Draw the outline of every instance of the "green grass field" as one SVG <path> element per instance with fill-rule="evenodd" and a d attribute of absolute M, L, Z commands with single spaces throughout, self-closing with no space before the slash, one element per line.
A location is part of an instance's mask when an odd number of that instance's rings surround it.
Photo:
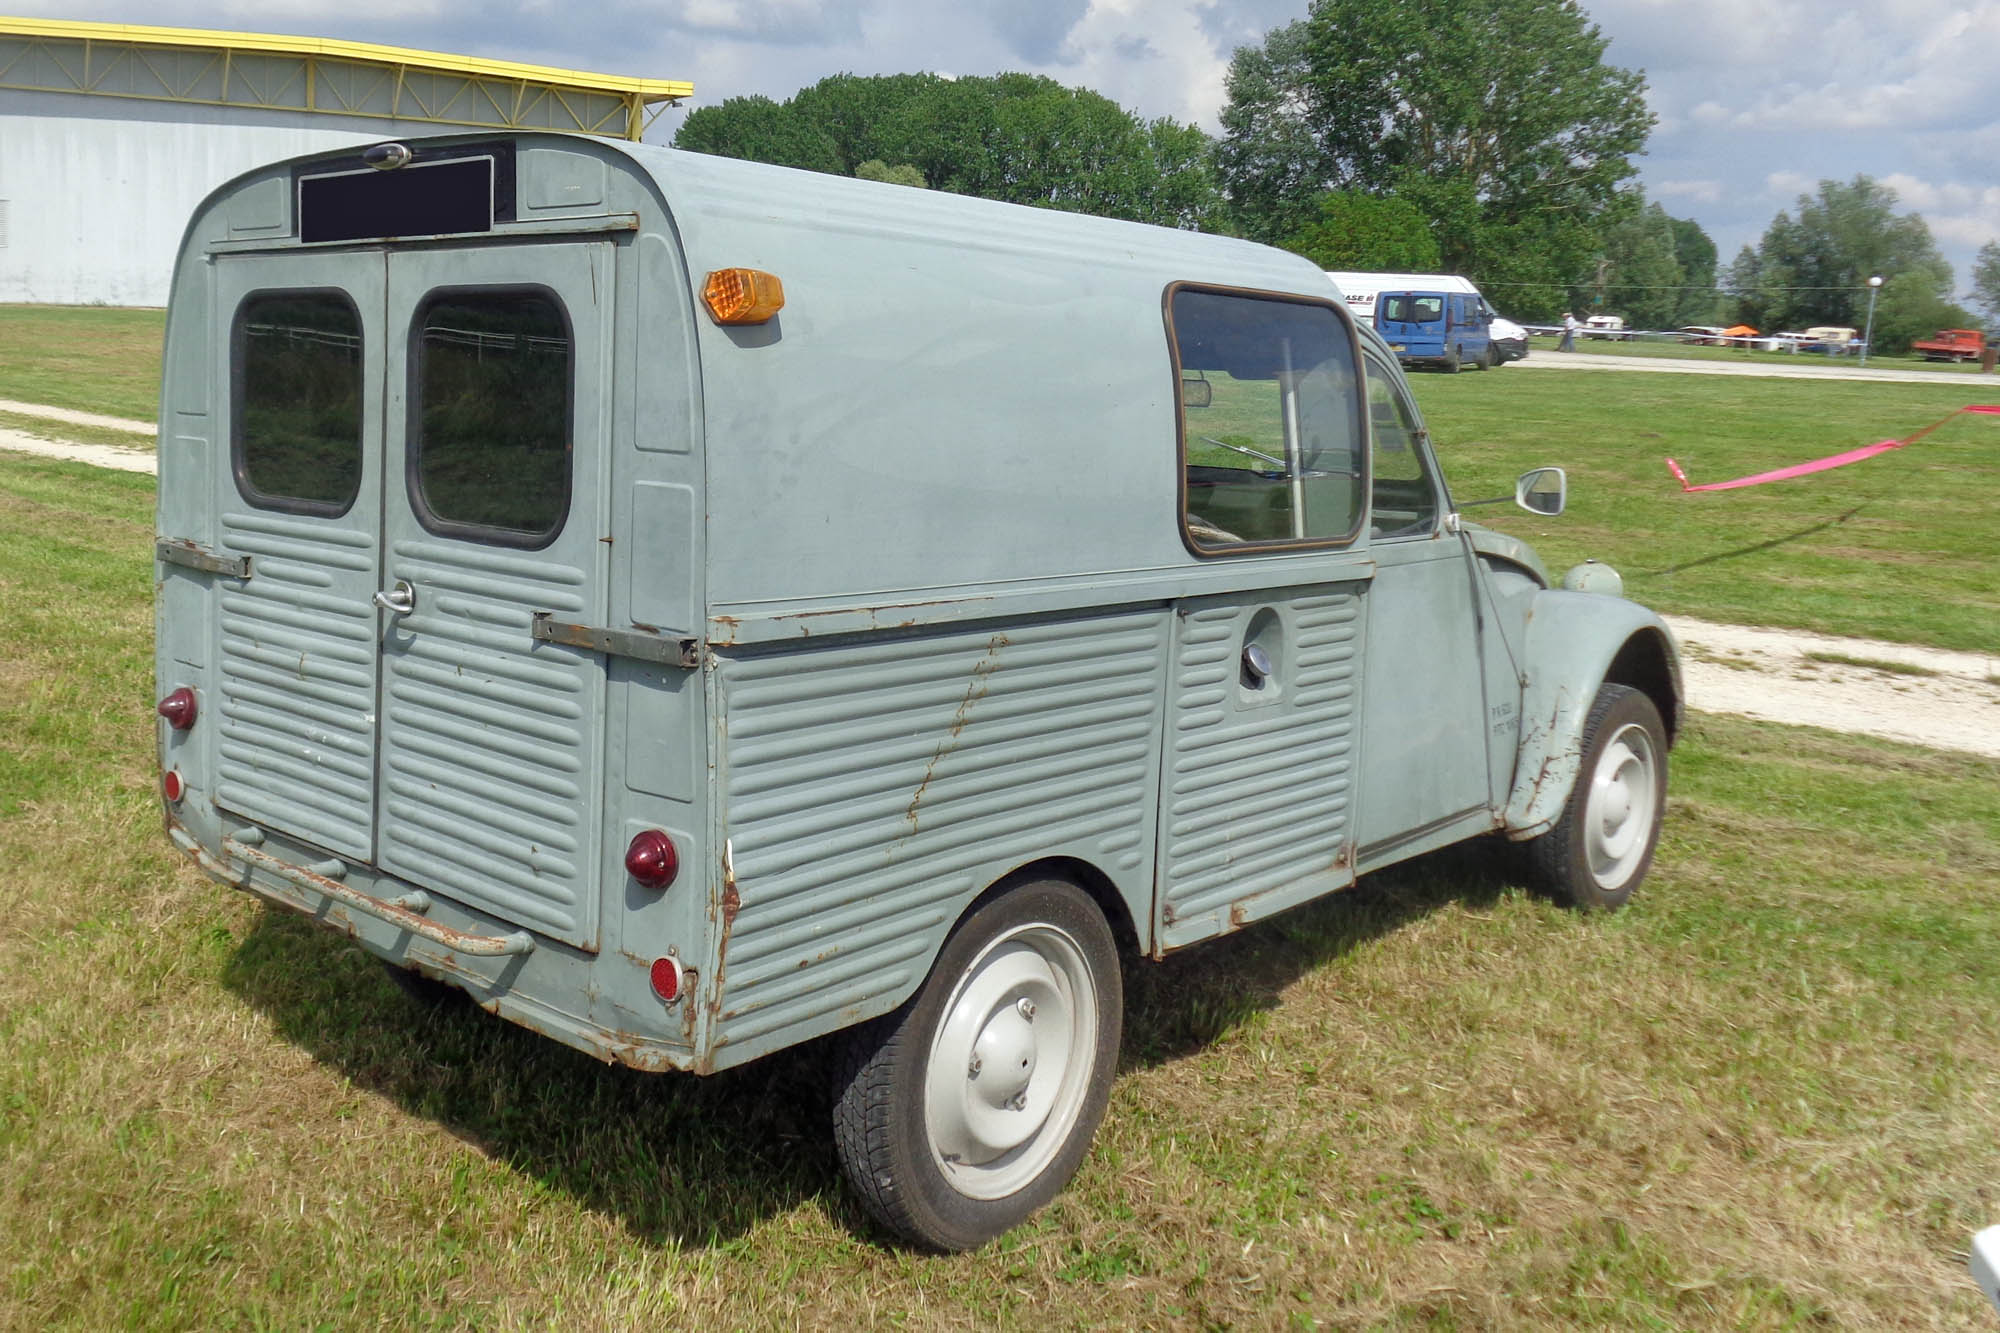
<path fill-rule="evenodd" d="M 1528 539 L 1556 573 L 1588 556 L 1606 561 L 1625 574 L 1627 594 L 1664 612 L 1982 651 L 2000 642 L 2000 595 L 1990 518 L 2000 497 L 2000 417 L 1961 416 L 1915 444 L 1862 463 L 1805 478 L 1729 492 L 1683 493 L 1662 460 L 1674 456 L 1696 484 L 1749 475 L 1909 434 L 1970 403 L 2000 402 L 2000 383 L 1948 382 L 1944 386 L 1688 375 L 1526 372 L 1511 367 L 1479 375 L 1416 374 L 1410 378 L 1458 502 L 1510 494 L 1518 472 L 1548 463 L 1569 469 L 1572 504 L 1560 518 L 1541 519 L 1507 505 L 1470 509 L 1467 516 Z"/>
<path fill-rule="evenodd" d="M 806 1047 L 706 1081 L 613 1070 L 471 1009 L 419 1012 L 353 947 L 196 874 L 167 847 L 153 794 L 149 479 L 0 455 L 0 800 L 0 1328 L 860 1327 L 1987 1328 L 1992 1318 L 1962 1270 L 1968 1234 L 2000 1217 L 2000 902 L 2000 764 L 1809 732 L 1699 718 L 1676 754 L 1671 807 L 1655 876 L 1626 913 L 1584 920 L 1528 894 L 1493 860 L 1461 852 L 1372 878 L 1352 893 L 1132 973 L 1129 1032 L 1108 1121 L 1074 1187 L 1019 1232 L 975 1255 L 929 1258 L 888 1247 L 843 1190 L 826 1135 L 827 1052 Z"/>
<path fill-rule="evenodd" d="M 0 399 L 100 413 L 141 422 L 156 422 L 158 414 L 159 374 L 165 319 L 162 309 L 0 305 Z"/>

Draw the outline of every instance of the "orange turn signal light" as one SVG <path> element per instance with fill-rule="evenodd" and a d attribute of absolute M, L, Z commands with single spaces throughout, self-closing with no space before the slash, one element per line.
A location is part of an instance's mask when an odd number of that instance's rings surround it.
<path fill-rule="evenodd" d="M 762 324 L 775 316 L 785 303 L 782 283 L 776 275 L 760 270 L 745 268 L 727 268 L 710 272 L 703 288 L 703 300 L 715 322 L 724 325 Z"/>

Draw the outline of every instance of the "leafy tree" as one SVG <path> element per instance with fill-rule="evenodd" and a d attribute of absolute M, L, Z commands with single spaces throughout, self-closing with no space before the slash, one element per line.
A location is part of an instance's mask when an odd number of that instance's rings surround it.
<path fill-rule="evenodd" d="M 759 95 L 728 99 L 716 106 L 697 109 L 688 116 L 675 135 L 675 146 L 699 152 L 753 160 L 823 172 L 845 172 L 836 142 L 818 125 L 800 114 L 789 104 L 779 104 Z"/>
<path fill-rule="evenodd" d="M 1725 292 L 1723 318 L 1750 325 L 1764 331 L 1776 331 L 1766 322 L 1770 302 L 1764 291 L 1761 257 L 1755 248 L 1745 244 L 1722 275 L 1721 284 Z"/>
<path fill-rule="evenodd" d="M 1949 278 L 1941 280 L 1933 270 L 1917 268 L 1887 278 L 1880 290 L 1873 323 L 1872 349 L 1886 354 L 1906 353 L 1915 340 L 1928 337 L 1941 328 L 1971 327 L 1974 323 L 1972 316 L 1947 298 Z M 1865 296 L 1861 304 L 1865 319 Z"/>
<path fill-rule="evenodd" d="M 1330 270 L 1430 272 L 1438 268 L 1442 259 L 1425 214 L 1404 199 L 1352 191 L 1330 191 L 1321 196 L 1317 217 L 1284 242 L 1285 247 Z"/>
<path fill-rule="evenodd" d="M 1817 325 L 1861 326 L 1865 317 L 1869 276 L 1883 276 L 1885 283 L 1907 275 L 1923 275 L 1924 282 L 1904 281 L 1898 292 L 1932 292 L 1940 302 L 1953 283 L 1953 270 L 1937 248 L 1921 215 L 1896 213 L 1896 191 L 1862 174 L 1848 183 L 1822 179 L 1815 195 L 1799 195 L 1795 215 L 1780 211 L 1765 232 L 1758 249 L 1757 293 L 1767 319 L 1776 327 L 1796 329 Z"/>
<path fill-rule="evenodd" d="M 1720 316 L 1721 297 L 1716 290 L 1718 252 L 1714 242 L 1694 219 L 1670 219 L 1674 233 L 1674 252 L 1680 267 L 1682 288 L 1671 323 L 1672 327 L 1714 323 Z"/>
<path fill-rule="evenodd" d="M 1604 297 L 1609 308 L 1623 315 L 1628 327 L 1644 329 L 1678 328 L 1677 320 L 1684 272 L 1677 256 L 1675 223 L 1658 203 L 1635 209 L 1605 231 L 1605 253 L 1608 282 Z"/>
<path fill-rule="evenodd" d="M 1972 271 L 1972 286 L 1973 298 L 1994 324 L 2000 324 L 2000 241 L 1989 241 L 1980 248 L 1975 258 Z"/>
<path fill-rule="evenodd" d="M 1559 304 L 1562 280 L 1584 270 L 1597 247 L 1596 222 L 1611 207 L 1652 124 L 1641 74 L 1604 64 L 1606 41 L 1574 0 L 1314 0 L 1306 18 L 1270 32 L 1261 45 L 1238 49 L 1231 64 L 1217 164 L 1246 235 L 1281 240 L 1312 224 L 1323 191 L 1393 192 L 1430 216 L 1444 267 L 1490 280 L 1503 271 L 1544 288 L 1530 303 Z"/>
<path fill-rule="evenodd" d="M 678 146 L 855 175 L 868 163 L 902 164 L 934 189 L 1183 227 L 1211 226 L 1225 217 L 1208 139 L 1198 128 L 1167 120 L 1144 121 L 1099 94 L 1034 75 L 1013 73 L 953 80 L 926 73 L 871 77 L 842 74 L 822 80 L 779 105 L 764 99 L 738 99 L 689 117 L 674 141 Z"/>
<path fill-rule="evenodd" d="M 871 159 L 858 165 L 853 174 L 860 179 L 924 188 L 926 184 L 921 173 L 914 167 L 905 164 L 892 167 L 878 159 Z"/>

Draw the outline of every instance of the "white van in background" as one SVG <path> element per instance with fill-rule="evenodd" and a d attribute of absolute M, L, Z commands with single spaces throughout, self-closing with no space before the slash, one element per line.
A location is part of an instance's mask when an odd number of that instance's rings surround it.
<path fill-rule="evenodd" d="M 1357 322 L 1373 325 L 1377 297 L 1382 291 L 1427 290 L 1464 293 L 1476 296 L 1491 310 L 1491 305 L 1471 280 L 1460 275 L 1372 272 L 1327 271 L 1327 276 L 1341 292 L 1346 306 Z M 1527 331 L 1518 324 L 1495 315 L 1491 319 L 1491 336 L 1498 361 L 1521 360 L 1528 352 Z"/>

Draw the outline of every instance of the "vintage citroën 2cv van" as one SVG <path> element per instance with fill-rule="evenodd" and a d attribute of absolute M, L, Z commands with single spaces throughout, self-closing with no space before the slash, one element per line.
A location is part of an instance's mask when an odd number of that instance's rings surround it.
<path fill-rule="evenodd" d="M 1583 906 L 1619 906 L 1651 863 L 1681 695 L 1675 645 L 1655 615 L 1589 587 L 1613 576 L 1598 566 L 1558 588 L 1521 543 L 1460 521 L 1394 358 L 1307 260 L 1244 242 L 624 144 L 525 134 L 416 141 L 272 165 L 214 192 L 186 231 L 171 294 L 160 432 L 158 706 L 167 833 L 209 874 L 348 934 L 413 989 L 463 989 L 488 1010 L 612 1062 L 702 1074 L 842 1032 L 833 1130 L 852 1185 L 891 1229 L 935 1248 L 975 1246 L 1050 1199 L 1072 1176 L 1104 1111 L 1121 1035 L 1121 971 L 1351 884 L 1360 873 L 1480 834 L 1520 840 L 1554 892 Z M 1562 475 L 1528 475 L 1515 498 L 1544 514 L 1562 508 Z"/>

